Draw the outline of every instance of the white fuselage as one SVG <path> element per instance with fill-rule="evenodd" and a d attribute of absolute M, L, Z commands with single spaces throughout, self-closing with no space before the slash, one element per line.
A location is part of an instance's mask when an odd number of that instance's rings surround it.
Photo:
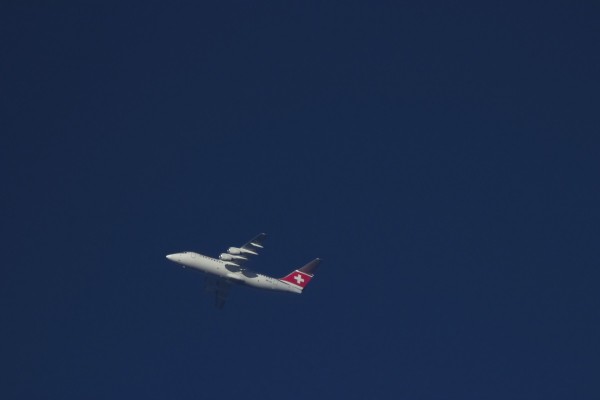
<path fill-rule="evenodd" d="M 209 274 L 215 275 L 233 282 L 243 284 L 261 289 L 301 293 L 301 289 L 281 280 L 254 272 L 248 269 L 242 269 L 224 261 L 193 252 L 183 252 L 167 255 L 168 259 L 184 266 L 196 269 Z"/>

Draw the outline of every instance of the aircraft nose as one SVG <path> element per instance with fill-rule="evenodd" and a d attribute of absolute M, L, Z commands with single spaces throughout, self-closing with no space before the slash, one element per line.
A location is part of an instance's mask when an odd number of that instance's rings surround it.
<path fill-rule="evenodd" d="M 175 254 L 169 254 L 165 256 L 167 257 L 166 258 L 172 261 L 176 260 L 175 259 Z"/>

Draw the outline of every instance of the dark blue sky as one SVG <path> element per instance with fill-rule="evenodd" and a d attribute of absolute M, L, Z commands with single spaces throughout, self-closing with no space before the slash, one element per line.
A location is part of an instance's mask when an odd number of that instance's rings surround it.
<path fill-rule="evenodd" d="M 0 5 L 0 102 L 3 264 L 1 283 L 0 398 L 121 399 L 275 398 L 486 399 L 600 399 L 599 205 L 600 58 L 597 3 L 548 2 L 536 4 L 350 3 L 287 2 L 277 5 L 249 2 L 231 2 L 207 5 L 190 2 L 99 3 L 47 5 L 13 2 Z M 251 267 L 279 277 L 319 255 L 324 261 L 305 295 L 297 296 L 234 288 L 223 311 L 215 310 L 199 273 L 178 268 L 163 257 L 168 253 L 190 249 L 215 256 L 230 246 L 240 245 L 261 231 L 270 234 L 263 253 Z"/>

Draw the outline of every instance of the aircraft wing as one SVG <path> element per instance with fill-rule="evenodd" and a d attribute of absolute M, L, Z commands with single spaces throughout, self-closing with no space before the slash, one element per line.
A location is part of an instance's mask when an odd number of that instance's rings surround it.
<path fill-rule="evenodd" d="M 228 295 L 230 286 L 231 285 L 229 282 L 222 279 L 217 280 L 217 289 L 215 292 L 215 306 L 220 309 L 222 309 L 223 308 Z"/>
<path fill-rule="evenodd" d="M 227 263 L 227 265 L 244 269 L 243 265 L 247 262 L 250 257 L 258 255 L 258 252 L 263 248 L 262 244 L 266 238 L 266 234 L 262 233 L 256 236 L 239 248 L 235 247 L 230 247 L 227 251 L 227 253 L 222 253 L 219 258 Z"/>
<path fill-rule="evenodd" d="M 256 251 L 263 248 L 262 244 L 266 238 L 266 234 L 264 233 L 260 233 L 248 242 L 241 247 L 241 249 L 245 249 L 251 251 Z"/>
<path fill-rule="evenodd" d="M 229 281 L 221 278 L 207 277 L 205 283 L 205 290 L 211 292 L 215 293 L 215 307 L 219 309 L 223 308 L 227 298 L 231 284 L 233 284 Z"/>

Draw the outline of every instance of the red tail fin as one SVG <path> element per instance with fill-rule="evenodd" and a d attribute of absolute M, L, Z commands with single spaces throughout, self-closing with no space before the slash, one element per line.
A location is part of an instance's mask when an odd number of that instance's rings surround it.
<path fill-rule="evenodd" d="M 298 269 L 284 277 L 279 280 L 284 281 L 300 288 L 300 289 L 304 289 L 308 284 L 313 277 L 316 269 L 321 259 L 317 258 L 304 266 L 302 268 Z"/>

